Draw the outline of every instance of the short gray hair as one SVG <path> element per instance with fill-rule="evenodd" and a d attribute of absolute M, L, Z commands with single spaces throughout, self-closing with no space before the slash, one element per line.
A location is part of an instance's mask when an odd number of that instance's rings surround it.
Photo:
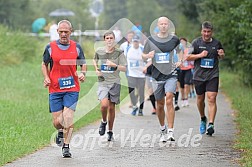
<path fill-rule="evenodd" d="M 72 25 L 70 21 L 66 20 L 62 20 L 58 22 L 58 29 L 60 25 L 60 24 L 65 23 L 69 25 L 72 30 Z"/>

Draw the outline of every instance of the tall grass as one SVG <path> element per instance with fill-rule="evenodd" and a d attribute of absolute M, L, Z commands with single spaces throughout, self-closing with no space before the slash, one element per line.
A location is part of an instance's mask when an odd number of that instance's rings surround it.
<path fill-rule="evenodd" d="M 36 39 L 32 38 L 27 38 L 27 36 L 20 32 L 10 32 L 6 27 L 2 26 L 0 26 L 0 52 L 0 59 L 2 64 L 7 65 L 14 65 L 19 64 L 24 61 L 31 61 L 34 57 L 36 53 L 36 49 L 38 48 L 37 44 Z"/>
<path fill-rule="evenodd" d="M 236 148 L 241 150 L 243 151 L 242 156 L 241 162 L 245 165 L 243 166 L 251 167 L 252 165 L 252 112 L 251 108 L 252 104 L 252 88 L 244 86 L 240 76 L 231 72 L 223 71 L 221 74 L 221 87 L 230 98 L 231 99 L 233 108 L 237 111 L 237 117 L 236 119 L 238 127 L 240 131 L 238 135 L 237 142 L 235 146 Z"/>

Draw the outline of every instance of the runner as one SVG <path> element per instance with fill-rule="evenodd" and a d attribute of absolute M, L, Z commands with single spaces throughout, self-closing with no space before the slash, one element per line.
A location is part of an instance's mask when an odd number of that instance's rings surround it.
<path fill-rule="evenodd" d="M 85 81 L 86 67 L 86 63 L 83 51 L 80 45 L 69 39 L 72 31 L 72 26 L 70 22 L 66 20 L 63 20 L 58 23 L 58 31 L 60 39 L 56 41 L 50 42 L 46 47 L 43 56 L 42 68 L 42 72 L 44 77 L 44 86 L 49 88 L 49 99 L 50 111 L 52 114 L 54 127 L 59 131 L 56 137 L 56 142 L 59 146 L 63 146 L 62 151 L 63 157 L 71 157 L 69 145 L 71 137 L 73 130 L 73 118 L 77 103 L 80 89 L 79 81 L 83 82 Z M 81 65 L 81 73 L 77 76 L 77 71 L 76 65 Z M 50 70 L 48 65 L 50 64 Z"/>
<path fill-rule="evenodd" d="M 216 98 L 218 93 L 219 79 L 219 59 L 223 59 L 225 54 L 222 46 L 219 41 L 212 37 L 213 31 L 213 27 L 211 23 L 207 21 L 202 23 L 201 36 L 192 42 L 193 51 L 186 60 L 195 60 L 194 65 L 195 67 L 193 79 L 194 80 L 195 88 L 197 96 L 197 103 L 198 109 L 201 117 L 200 130 L 201 135 L 205 133 L 211 136 L 214 132 L 214 122 L 217 110 Z M 208 105 L 208 113 L 209 121 L 207 129 L 206 127 L 207 122 L 207 118 L 205 115 L 205 96 L 206 94 Z"/>
<path fill-rule="evenodd" d="M 113 31 L 107 31 L 104 35 L 105 47 L 96 51 L 93 61 L 94 66 L 99 79 L 98 91 L 97 91 L 101 106 L 100 107 L 102 116 L 102 120 L 99 129 L 99 133 L 101 136 L 105 134 L 106 130 L 107 120 L 108 118 L 108 133 L 107 131 L 108 136 L 107 140 L 109 141 L 113 140 L 113 127 L 115 116 L 115 104 L 120 104 L 120 91 L 121 89 L 119 72 L 121 71 L 125 72 L 127 63 L 123 52 L 115 48 L 115 36 Z"/>
<path fill-rule="evenodd" d="M 160 141 L 165 143 L 167 140 L 171 141 L 175 141 L 173 130 L 174 123 L 175 113 L 173 105 L 173 99 L 176 89 L 177 80 L 177 76 L 176 67 L 174 63 L 175 56 L 179 51 L 179 39 L 174 35 L 169 32 L 169 28 L 171 23 L 167 17 L 159 17 L 157 24 L 159 31 L 156 36 L 149 37 L 144 47 L 143 56 L 144 59 L 152 58 L 152 78 L 155 79 L 154 84 L 155 89 L 154 93 L 157 103 L 157 108 L 156 110 L 160 125 L 161 134 Z M 166 102 L 167 111 L 165 114 L 164 110 L 164 106 Z M 166 117 L 168 124 L 168 128 L 166 127 L 165 122 Z"/>
<path fill-rule="evenodd" d="M 131 114 L 135 116 L 138 110 L 138 116 L 143 116 L 144 99 L 145 83 L 145 75 L 143 72 L 145 65 L 145 63 L 142 58 L 143 47 L 140 47 L 140 37 L 136 35 L 132 38 L 132 46 L 130 46 L 127 52 L 126 56 L 128 65 L 127 66 L 128 85 L 129 89 L 130 97 L 132 105 L 133 110 Z M 139 105 L 140 103 L 139 110 L 136 104 L 139 96 Z M 137 90 L 138 96 L 134 95 L 136 90 Z"/>

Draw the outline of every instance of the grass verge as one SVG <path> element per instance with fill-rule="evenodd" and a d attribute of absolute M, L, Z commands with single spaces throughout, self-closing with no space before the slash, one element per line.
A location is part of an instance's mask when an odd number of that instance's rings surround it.
<path fill-rule="evenodd" d="M 221 74 L 221 86 L 224 91 L 230 98 L 232 102 L 232 106 L 237 112 L 237 116 L 236 121 L 238 126 L 239 132 L 236 144 L 235 143 L 235 148 L 241 150 L 242 152 L 242 156 L 241 163 L 245 166 L 249 167 L 252 166 L 252 114 L 251 109 L 252 103 L 251 98 L 252 100 L 252 89 L 243 85 L 242 82 L 241 78 L 236 74 L 230 73 L 232 72 L 222 71 Z"/>

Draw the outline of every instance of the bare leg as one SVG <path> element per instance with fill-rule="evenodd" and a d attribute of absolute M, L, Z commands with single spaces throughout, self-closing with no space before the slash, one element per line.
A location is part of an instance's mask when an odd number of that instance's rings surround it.
<path fill-rule="evenodd" d="M 109 106 L 109 102 L 108 98 L 103 99 L 101 100 L 101 104 L 100 108 L 102 116 L 102 119 L 105 123 L 107 120 L 107 113 Z"/>
<path fill-rule="evenodd" d="M 54 126 L 57 130 L 62 129 L 63 129 L 63 117 L 62 110 L 61 110 L 57 112 L 52 112 L 53 124 Z"/>
<path fill-rule="evenodd" d="M 72 136 L 74 125 L 73 126 L 74 111 L 66 107 L 65 106 L 63 111 L 64 127 L 64 142 L 65 144 L 69 144 Z"/>
<path fill-rule="evenodd" d="M 157 100 L 157 109 L 156 110 L 160 125 L 163 126 L 165 125 L 164 121 L 165 117 L 164 106 L 164 102 L 165 102 L 164 98 L 160 100 Z"/>
<path fill-rule="evenodd" d="M 110 101 L 109 100 L 109 105 L 108 112 L 109 110 L 108 119 L 108 130 L 111 131 L 112 131 L 115 117 L 115 103 L 114 103 Z"/>
<path fill-rule="evenodd" d="M 209 121 L 210 123 L 214 123 L 215 118 L 217 110 L 217 106 L 216 102 L 217 92 L 207 92 L 206 95 L 207 93 L 208 105 L 208 109 Z"/>
<path fill-rule="evenodd" d="M 205 110 L 205 101 L 204 103 L 205 98 L 205 94 L 201 94 L 203 95 L 197 95 L 197 106 L 201 117 L 204 117 L 205 115 L 204 108 Z"/>
<path fill-rule="evenodd" d="M 168 128 L 173 128 L 174 124 L 175 113 L 173 103 L 173 93 L 168 92 L 167 94 L 166 92 L 166 105 L 167 109 L 166 116 L 168 124 Z"/>

